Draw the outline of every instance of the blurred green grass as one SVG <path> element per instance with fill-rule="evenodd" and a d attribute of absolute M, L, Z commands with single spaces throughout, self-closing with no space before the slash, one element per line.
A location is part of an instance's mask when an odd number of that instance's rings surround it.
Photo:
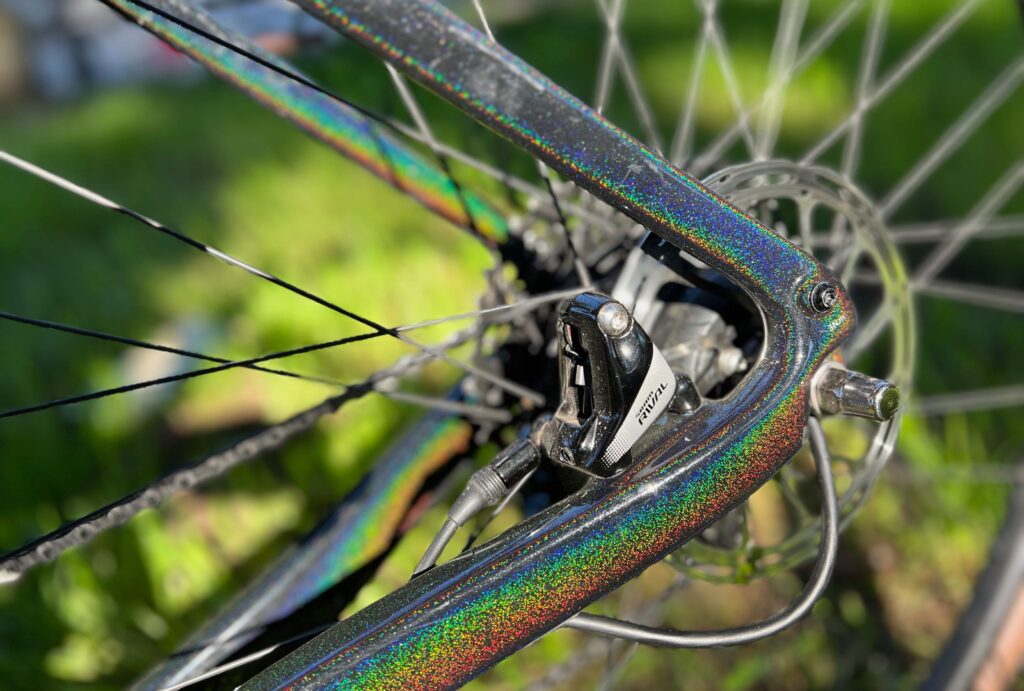
<path fill-rule="evenodd" d="M 31 108 L 4 116 L 0 129 L 5 148 L 384 323 L 397 324 L 471 309 L 489 258 L 473 241 L 222 86 L 207 80 L 187 88 L 152 86 L 101 94 L 60 109 Z M 417 412 L 375 397 L 352 406 L 268 462 L 238 469 L 202 492 L 183 496 L 0 591 L 0 676 L 14 688 L 119 688 L 158 659 L 350 488 L 392 431 Z M 732 651 L 639 652 L 621 679 L 620 687 L 755 688 L 909 688 L 924 674 L 965 601 L 1002 512 L 1005 487 L 940 479 L 949 466 L 1017 461 L 1024 439 L 1016 410 L 954 417 L 942 425 L 911 419 L 900 440 L 902 459 L 882 480 L 845 539 L 838 577 L 812 619 L 778 639 Z M 233 359 L 356 333 L 350 322 L 9 169 L 0 170 L 0 289 L 2 309 L 145 339 L 182 341 L 187 346 Z M 12 546 L 88 511 L 265 423 L 324 397 L 325 389 L 249 372 L 231 372 L 166 389 L 0 422 L 1 545 Z M 880 194 L 925 152 L 1002 64 L 1019 52 L 1020 33 L 1011 3 L 989 2 L 935 62 L 883 107 L 888 130 L 871 121 L 860 179 L 869 193 Z M 1024 381 L 1024 329 L 1003 314 L 922 299 L 918 389 L 937 392 Z M 114 384 L 177 366 L 166 358 L 138 358 L 117 347 L 0 323 L 8 364 L 0 397 L 5 408 Z M 961 216 L 1024 148 L 1019 98 L 997 113 L 903 210 L 898 220 Z M 670 133 L 690 73 L 695 12 L 686 4 L 634 3 L 625 26 L 663 132 Z M 582 98 L 592 94 L 600 24 L 577 6 L 553 5 L 538 16 L 500 26 L 500 39 Z M 864 14 L 791 88 L 779 150 L 795 157 L 850 109 L 865 18 Z M 671 621 L 682 627 L 709 628 L 767 614 L 800 588 L 797 577 L 783 575 L 747 588 L 701 585 L 666 606 Z M 762 87 L 778 10 L 772 2 L 725 3 L 723 15 L 742 95 L 749 103 Z M 397 108 L 379 66 L 349 49 L 308 64 L 308 69 L 344 93 L 383 111 Z M 521 688 L 588 642 L 562 630 L 482 678 L 480 688 Z M 353 381 L 407 352 L 391 342 L 375 341 L 296 359 L 292 367 Z M 530 177 L 529 161 L 490 140 L 431 98 L 422 102 L 441 136 Z M 954 276 L 986 275 L 995 284 L 1019 286 L 1020 241 L 973 246 L 949 269 Z M 896 2 L 881 70 L 893 64 L 952 4 Z M 735 116 L 714 64 L 707 66 L 698 118 L 698 144 L 704 144 Z M 404 544 L 382 572 L 397 584 L 431 533 L 430 517 Z M 451 372 L 435 366 L 416 385 L 439 392 L 453 380 Z M 613 119 L 638 132 L 635 117 L 620 97 L 609 110 Z M 809 25 L 825 21 L 837 3 L 811 3 Z M 665 582 L 668 567 L 657 567 L 643 578 L 651 595 Z M 457 165 L 459 177 L 486 188 L 488 183 Z M 599 664 L 565 689 L 597 675 Z"/>

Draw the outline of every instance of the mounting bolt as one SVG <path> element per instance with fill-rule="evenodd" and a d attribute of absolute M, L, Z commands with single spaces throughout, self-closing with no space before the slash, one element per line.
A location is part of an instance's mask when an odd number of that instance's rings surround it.
<path fill-rule="evenodd" d="M 814 286 L 811 293 L 810 302 L 813 309 L 818 312 L 825 312 L 831 309 L 836 303 L 838 299 L 838 291 L 831 283 L 823 282 Z"/>
<path fill-rule="evenodd" d="M 674 394 L 669 406 L 669 410 L 677 414 L 685 414 L 696 410 L 701 404 L 702 400 L 699 392 L 690 377 L 682 373 L 676 373 L 676 386 Z"/>
<path fill-rule="evenodd" d="M 627 333 L 631 325 L 632 319 L 627 309 L 621 303 L 610 301 L 600 308 L 597 315 L 597 323 L 602 332 L 613 338 L 620 337 Z"/>

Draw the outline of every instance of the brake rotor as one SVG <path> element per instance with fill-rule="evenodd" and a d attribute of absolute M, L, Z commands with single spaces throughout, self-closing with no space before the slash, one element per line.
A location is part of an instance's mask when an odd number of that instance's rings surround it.
<path fill-rule="evenodd" d="M 846 284 L 861 318 L 858 332 L 837 356 L 848 366 L 894 383 L 905 393 L 909 391 L 913 366 L 914 319 L 904 266 L 874 205 L 848 180 L 830 170 L 782 161 L 768 161 L 733 166 L 713 175 L 704 181 L 712 190 L 829 265 Z M 707 580 L 739 582 L 791 568 L 813 557 L 819 544 L 820 516 L 813 464 L 807 445 L 775 478 L 743 504 L 669 558 L 670 563 L 690 575 Z M 831 455 L 843 525 L 849 522 L 892 452 L 900 418 L 899 414 L 885 423 L 850 417 L 834 417 L 823 420 Z M 659 343 L 662 348 L 671 349 L 673 344 Z"/>

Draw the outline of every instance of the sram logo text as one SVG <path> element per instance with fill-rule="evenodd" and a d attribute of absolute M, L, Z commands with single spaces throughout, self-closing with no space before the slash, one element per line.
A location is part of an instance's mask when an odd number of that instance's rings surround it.
<path fill-rule="evenodd" d="M 642 425 L 653 411 L 658 401 L 667 388 L 667 384 L 663 381 L 657 388 L 649 393 L 640 408 L 636 414 L 637 422 Z"/>

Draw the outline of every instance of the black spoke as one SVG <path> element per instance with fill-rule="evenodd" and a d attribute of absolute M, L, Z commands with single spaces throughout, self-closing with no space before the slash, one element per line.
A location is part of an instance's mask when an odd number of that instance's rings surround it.
<path fill-rule="evenodd" d="M 78 185 L 60 176 L 4 151 L 0 151 L 0 159 L 24 171 L 111 211 L 124 215 L 149 228 L 174 239 L 194 249 L 209 255 L 338 313 L 384 334 L 400 338 L 397 332 L 312 293 L 290 282 L 250 265 L 245 262 L 175 229 L 88 189 Z"/>
<path fill-rule="evenodd" d="M 570 233 L 567 220 L 553 185 L 549 168 L 543 161 L 537 159 L 537 169 L 545 183 L 548 194 L 551 200 L 559 222 L 565 235 L 568 249 L 574 265 L 575 270 L 583 287 L 590 287 L 592 283 L 590 275 L 586 265 L 581 259 Z M 473 4 L 485 32 L 491 42 L 496 44 L 497 42 L 482 6 L 479 0 L 474 0 Z M 388 68 L 394 70 L 393 66 Z"/>
<path fill-rule="evenodd" d="M 548 167 L 542 161 L 538 161 L 538 169 L 544 181 L 558 219 L 559 223 L 563 230 L 567 245 L 573 264 L 582 286 L 587 287 L 591 286 L 591 279 L 588 269 L 582 260 L 576 247 L 568 226 L 568 222 L 554 187 Z"/>
<path fill-rule="evenodd" d="M 369 327 L 383 335 L 387 335 L 436 357 L 451 365 L 491 382 L 509 392 L 543 405 L 544 397 L 538 393 L 474 365 L 458 361 L 431 347 L 422 344 L 399 332 L 353 312 L 265 271 L 252 266 L 245 262 L 146 216 L 38 166 L 0 149 L 0 159 L 11 165 L 108 210 L 128 216 L 146 227 L 171 237 L 195 249 L 241 269 L 251 274 Z M 55 401 L 42 407 L 53 407 Z M 78 402 L 84 398 L 65 402 Z"/>
<path fill-rule="evenodd" d="M 119 394 L 221 372 L 236 368 L 245 368 L 262 362 L 311 352 L 355 342 L 368 340 L 385 334 L 379 332 L 358 335 L 278 352 L 244 360 L 231 361 L 215 366 L 140 382 L 133 383 L 69 397 L 56 399 L 42 403 L 0 412 L 0 418 L 14 417 L 40 411 L 107 397 Z"/>
<path fill-rule="evenodd" d="M 448 181 L 466 216 L 468 229 L 480 239 L 484 239 L 477 225 L 463 188 L 453 175 L 449 159 L 441 150 L 423 112 L 405 81 L 405 78 L 390 65 L 385 62 L 385 67 L 389 73 L 402 101 L 419 130 L 426 145 L 430 150 Z"/>
<path fill-rule="evenodd" d="M 331 379 L 258 366 L 258 363 L 284 358 L 384 336 L 385 332 L 366 333 L 276 352 L 254 358 L 235 361 L 77 327 L 0 311 L 0 318 L 35 326 L 138 347 L 221 363 L 217 366 L 180 374 L 54 400 L 39 404 L 0 412 L 0 418 L 16 416 L 87 401 L 236 368 L 246 368 L 328 385 L 346 387 L 346 384 Z M 401 333 L 465 319 L 504 314 L 495 324 L 511 320 L 522 310 L 530 310 L 575 294 L 575 289 L 543 294 L 512 303 L 391 328 L 390 332 Z M 454 341 L 426 349 L 422 356 L 451 360 L 443 354 L 450 348 L 461 344 L 462 338 L 457 334 Z M 410 402 L 426 405 L 428 399 L 382 389 L 383 394 L 399 400 L 403 398 Z M 382 372 L 378 372 L 371 381 L 380 381 Z M 475 412 L 487 414 L 489 410 L 478 408 Z"/>
<path fill-rule="evenodd" d="M 118 343 L 144 349 L 172 354 L 190 358 L 224 364 L 231 363 L 230 359 L 200 353 L 170 346 L 148 342 L 98 331 L 41 319 L 37 319 L 0 311 L 0 319 L 51 330 L 78 335 L 99 340 Z M 251 364 L 243 366 L 248 369 L 301 380 L 334 386 L 345 386 L 340 382 L 330 379 Z"/>

